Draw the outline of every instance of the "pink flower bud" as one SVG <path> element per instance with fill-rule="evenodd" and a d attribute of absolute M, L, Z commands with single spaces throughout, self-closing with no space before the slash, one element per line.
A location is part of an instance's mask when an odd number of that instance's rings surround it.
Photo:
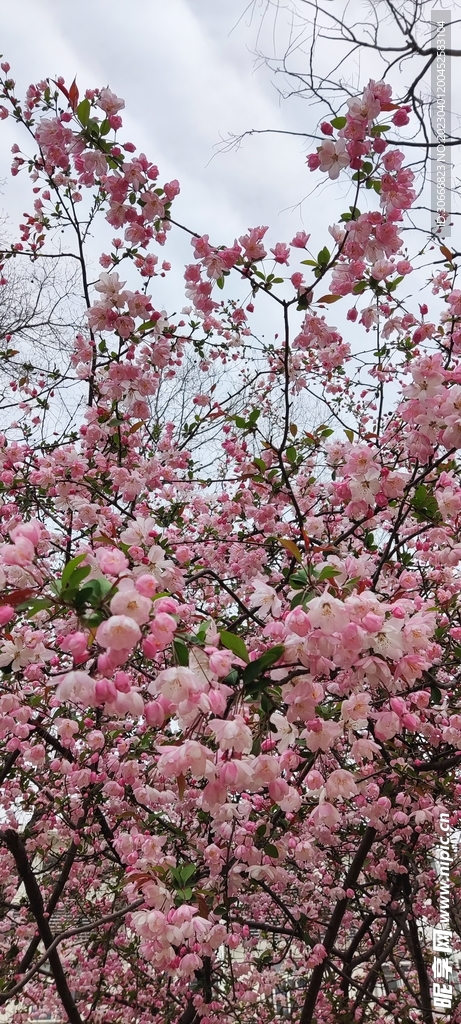
<path fill-rule="evenodd" d="M 42 525 L 36 520 L 30 520 L 30 521 L 20 524 L 10 531 L 10 536 L 14 543 L 19 537 L 27 538 L 34 547 L 37 545 L 40 539 L 42 531 Z"/>
<path fill-rule="evenodd" d="M 378 615 L 372 612 L 368 612 L 361 620 L 361 625 L 366 631 L 371 633 L 378 632 L 382 626 L 383 622 L 383 615 Z"/>
<path fill-rule="evenodd" d="M 117 696 L 117 691 L 114 681 L 105 678 L 96 681 L 95 688 L 96 699 L 98 704 L 103 703 L 111 702 L 115 700 Z"/>
<path fill-rule="evenodd" d="M 114 681 L 117 692 L 126 693 L 130 692 L 131 688 L 131 680 L 128 674 L 122 671 L 115 672 Z"/>
<path fill-rule="evenodd" d="M 151 660 L 155 659 L 156 655 L 162 651 L 166 645 L 159 643 L 152 637 L 146 637 L 142 642 L 142 649 L 147 658 Z"/>
<path fill-rule="evenodd" d="M 165 718 L 164 708 L 163 710 L 160 700 L 156 700 L 146 704 L 144 708 L 144 713 L 147 723 L 151 727 L 160 727 L 164 724 Z"/>
<path fill-rule="evenodd" d="M 401 717 L 407 710 L 405 701 L 400 697 L 392 697 L 390 700 L 390 704 L 392 711 L 393 711 Z"/>
<path fill-rule="evenodd" d="M 178 613 L 180 609 L 180 605 L 174 598 L 170 597 L 161 598 L 155 602 L 155 609 L 156 613 L 167 613 L 172 615 Z"/>
<path fill-rule="evenodd" d="M 154 616 L 150 623 L 150 630 L 156 643 L 164 645 L 163 647 L 170 643 L 177 628 L 176 620 L 167 613 L 162 611 Z"/>
<path fill-rule="evenodd" d="M 146 573 L 139 576 L 135 581 L 135 587 L 142 596 L 152 598 L 158 589 L 158 583 L 154 576 Z"/>
<path fill-rule="evenodd" d="M 285 622 L 287 629 L 300 636 L 306 636 L 311 630 L 310 622 L 307 613 L 299 606 L 287 614 Z"/>

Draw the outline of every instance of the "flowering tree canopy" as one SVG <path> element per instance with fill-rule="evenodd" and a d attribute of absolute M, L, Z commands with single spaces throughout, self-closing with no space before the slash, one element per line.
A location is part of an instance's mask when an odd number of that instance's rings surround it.
<path fill-rule="evenodd" d="M 400 296 L 415 265 L 403 245 L 401 229 L 415 199 L 412 171 L 386 139 L 388 113 L 399 114 L 387 84 L 371 81 L 342 118 L 324 124 L 324 141 L 307 159 L 312 174 L 349 177 L 356 197 L 316 256 L 302 230 L 290 241 L 275 241 L 263 225 L 226 244 L 191 231 L 192 255 L 184 274 L 188 306 L 171 315 L 158 299 L 169 265 L 160 255 L 173 230 L 178 181 L 163 183 L 159 169 L 123 135 L 122 102 L 108 87 L 79 93 L 76 83 L 41 81 L 20 101 L 4 63 L 1 111 L 18 122 L 12 174 L 29 174 L 34 198 L 17 242 L 2 256 L 4 282 L 13 260 L 66 259 L 77 266 L 87 315 L 68 364 L 37 366 L 33 353 L 21 377 L 9 336 L 2 340 L 3 368 L 14 367 L 0 442 L 0 670 L 1 807 L 0 812 L 1 1007 L 13 1007 L 17 1024 L 38 1010 L 74 1024 L 267 1024 L 288 1018 L 298 1023 L 433 1021 L 428 933 L 439 921 L 434 853 L 443 820 L 458 824 L 461 711 L 459 692 L 460 606 L 461 291 L 454 287 L 458 261 L 444 244 L 442 264 L 427 289 L 435 309 Z M 156 417 L 156 395 L 176 377 L 187 358 L 204 378 L 185 419 Z M 310 393 L 322 404 L 322 422 L 306 432 L 293 419 L 297 403 Z M 268 307 L 275 336 L 262 341 L 251 324 L 261 303 Z M 91 262 L 97 223 L 111 237 L 95 274 Z M 455 949 L 461 924 L 455 912 L 452 923 Z M 345 303 L 343 332 L 333 325 Z M 455 998 L 451 1020 L 461 1021 Z"/>

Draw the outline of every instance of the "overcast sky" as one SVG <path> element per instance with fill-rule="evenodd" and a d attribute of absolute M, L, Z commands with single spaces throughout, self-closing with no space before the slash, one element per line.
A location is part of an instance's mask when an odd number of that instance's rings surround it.
<path fill-rule="evenodd" d="M 2 8 L 2 48 L 21 96 L 30 82 L 62 74 L 69 84 L 76 75 L 80 90 L 108 85 L 125 100 L 123 139 L 129 138 L 160 168 L 160 182 L 179 178 L 182 193 L 174 203 L 174 217 L 200 233 L 208 233 L 215 244 L 229 244 L 250 226 L 268 223 L 270 244 L 291 238 L 299 228 L 311 232 L 314 252 L 330 241 L 326 230 L 353 199 L 348 174 L 332 184 L 327 177 L 307 171 L 305 159 L 316 143 L 286 135 L 258 135 L 245 139 L 237 150 L 221 151 L 219 141 L 252 129 L 315 130 L 317 113 L 302 102 L 282 103 L 266 67 L 255 67 L 254 49 L 258 22 L 265 0 L 258 0 L 252 24 L 249 0 L 79 0 L 78 4 L 59 0 L 9 0 Z M 0 178 L 6 179 L 0 204 L 9 215 L 13 226 L 31 203 L 25 175 L 12 180 L 9 174 L 11 144 L 24 138 L 11 120 L 1 123 Z M 168 245 L 164 255 L 181 269 L 190 253 L 189 241 L 176 235 Z M 359 68 L 362 79 L 371 69 L 364 60 Z M 326 315 L 333 325 L 339 317 L 336 308 Z"/>
<path fill-rule="evenodd" d="M 310 115 L 306 104 L 301 111 L 281 102 L 266 69 L 254 70 L 255 27 L 245 13 L 247 0 L 79 0 L 77 5 L 60 0 L 17 0 L 2 7 L 2 51 L 11 65 L 19 96 L 31 81 L 62 74 L 69 84 L 75 74 L 80 88 L 108 85 L 125 100 L 124 137 L 128 137 L 160 167 L 160 181 L 179 178 L 182 194 L 175 203 L 175 217 L 219 244 L 228 244 L 251 225 L 269 224 L 271 243 L 290 238 L 300 227 L 311 232 L 317 224 L 320 245 L 324 245 L 325 207 L 319 209 L 318 195 L 325 193 L 325 180 L 314 202 L 300 204 L 318 185 L 318 175 L 311 175 L 306 166 L 307 140 L 286 136 L 266 135 L 245 139 L 238 151 L 219 152 L 220 140 L 249 129 L 288 128 L 303 130 L 303 117 Z M 2 153 L 1 176 L 5 179 L 3 205 L 13 221 L 23 213 L 26 182 L 12 181 L 8 173 L 11 143 L 18 140 L 18 128 L 12 123 L 2 123 Z M 327 189 L 328 205 L 332 205 L 338 192 L 338 183 Z"/>

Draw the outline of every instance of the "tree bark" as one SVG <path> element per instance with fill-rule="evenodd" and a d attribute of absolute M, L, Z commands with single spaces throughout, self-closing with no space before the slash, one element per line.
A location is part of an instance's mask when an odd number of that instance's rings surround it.
<path fill-rule="evenodd" d="M 53 943 L 53 936 L 44 909 L 43 898 L 28 858 L 25 846 L 18 833 L 11 829 L 0 832 L 0 838 L 8 848 L 14 858 L 19 876 L 25 888 L 32 914 L 35 918 L 41 939 L 46 949 Z M 83 1024 L 81 1017 L 69 988 L 57 949 L 49 954 L 49 962 L 55 983 L 56 989 L 67 1015 L 70 1024 Z"/>
<path fill-rule="evenodd" d="M 329 922 L 323 943 L 328 955 L 323 962 L 313 969 L 312 976 L 308 988 L 299 1024 L 312 1024 L 314 1010 L 328 961 L 328 957 L 332 950 L 347 907 L 348 899 L 346 897 L 338 901 Z M 358 850 L 354 858 L 344 881 L 344 889 L 352 888 L 356 883 L 367 856 L 371 848 L 376 835 L 376 830 L 369 825 L 365 832 Z"/>

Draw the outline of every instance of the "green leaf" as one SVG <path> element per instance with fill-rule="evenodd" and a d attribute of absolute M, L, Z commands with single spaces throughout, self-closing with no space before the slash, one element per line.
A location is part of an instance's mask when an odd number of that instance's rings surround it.
<path fill-rule="evenodd" d="M 220 632 L 220 637 L 222 645 L 233 653 L 239 658 L 247 663 L 249 662 L 249 656 L 248 651 L 244 642 L 240 637 L 228 631 L 224 630 Z"/>
<path fill-rule="evenodd" d="M 291 575 L 289 582 L 291 587 L 294 589 L 301 589 L 305 587 L 308 583 L 308 577 L 306 569 L 302 568 Z"/>
<path fill-rule="evenodd" d="M 83 587 L 76 591 L 76 597 L 78 597 L 80 604 L 87 603 L 94 605 L 100 605 L 102 598 L 102 594 L 99 585 L 99 580 L 91 580 Z M 74 586 L 66 588 L 66 595 L 70 590 L 74 591 Z"/>
<path fill-rule="evenodd" d="M 390 130 L 390 125 L 376 125 L 371 128 L 371 130 L 370 134 L 373 136 L 379 135 L 380 133 L 385 132 Z"/>
<path fill-rule="evenodd" d="M 91 570 L 91 566 L 84 566 L 75 568 L 65 587 L 61 587 L 61 593 L 67 597 L 69 597 L 72 593 L 77 591 L 82 581 L 87 577 Z"/>
<path fill-rule="evenodd" d="M 78 118 L 83 126 L 86 127 L 88 124 L 91 108 L 90 101 L 85 97 L 78 105 L 76 109 L 76 113 Z"/>
<path fill-rule="evenodd" d="M 430 703 L 438 705 L 442 703 L 442 694 L 440 690 L 437 686 L 431 686 L 431 698 Z"/>
<path fill-rule="evenodd" d="M 277 847 L 270 843 L 268 843 L 264 846 L 263 851 L 264 853 L 274 859 L 279 857 L 279 853 Z"/>
<path fill-rule="evenodd" d="M 376 551 L 377 549 L 375 544 L 374 535 L 372 532 L 368 531 L 366 534 L 364 541 L 366 548 L 371 551 Z"/>
<path fill-rule="evenodd" d="M 68 584 L 75 570 L 86 557 L 86 554 L 81 554 L 69 560 L 62 573 L 60 581 L 61 589 L 64 589 Z M 86 566 L 87 572 L 84 574 L 87 575 L 91 570 L 90 566 Z"/>
<path fill-rule="evenodd" d="M 317 261 L 320 266 L 325 266 L 329 263 L 330 257 L 330 253 L 326 245 L 318 254 Z"/>
<path fill-rule="evenodd" d="M 153 329 L 156 325 L 156 321 L 150 320 L 143 322 L 137 329 L 138 332 L 145 332 L 145 331 Z"/>
<path fill-rule="evenodd" d="M 173 648 L 176 659 L 179 665 L 183 667 L 188 667 L 189 663 L 189 654 L 188 649 L 186 645 L 180 638 L 176 637 L 173 642 Z"/>
<path fill-rule="evenodd" d="M 243 681 L 246 686 L 250 685 L 254 682 L 283 655 L 285 649 L 283 645 L 276 645 L 275 647 L 267 651 L 255 661 L 249 663 L 243 673 Z"/>
<path fill-rule="evenodd" d="M 196 872 L 196 864 L 185 864 L 181 869 L 181 877 L 183 882 L 187 882 Z"/>
<path fill-rule="evenodd" d="M 436 498 L 427 488 L 424 484 L 420 484 L 413 495 L 413 506 L 418 513 L 428 519 L 432 520 L 436 520 L 440 519 L 440 514 Z"/>
<path fill-rule="evenodd" d="M 32 617 L 40 611 L 49 608 L 53 606 L 53 602 L 47 598 L 43 598 L 32 602 L 30 606 L 25 605 L 23 606 L 17 606 L 17 610 L 22 610 L 22 607 L 27 608 L 28 617 Z"/>
<path fill-rule="evenodd" d="M 341 570 L 337 569 L 332 566 L 325 566 L 318 575 L 317 580 L 319 583 L 325 580 L 334 578 L 336 576 L 341 575 Z"/>
<path fill-rule="evenodd" d="M 331 126 L 336 129 L 340 130 L 345 127 L 347 122 L 346 117 L 342 116 L 334 117 L 330 122 Z"/>

